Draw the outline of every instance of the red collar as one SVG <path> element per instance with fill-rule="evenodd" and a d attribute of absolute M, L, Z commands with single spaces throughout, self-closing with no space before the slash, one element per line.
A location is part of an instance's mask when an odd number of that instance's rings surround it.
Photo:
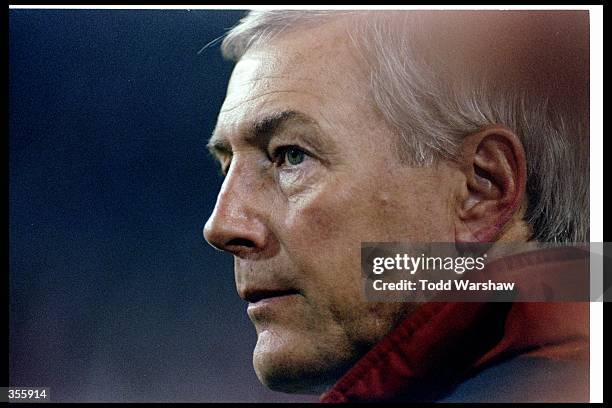
<path fill-rule="evenodd" d="M 531 355 L 548 358 L 569 359 L 588 359 L 589 335 L 589 302 L 555 303 L 534 302 L 526 303 L 465 303 L 434 302 L 423 304 L 369 351 L 328 391 L 321 396 L 321 402 L 394 401 L 434 401 L 442 397 L 456 385 L 489 365 L 520 355 Z M 541 252 L 538 256 L 538 266 L 542 267 L 542 262 L 560 263 L 565 260 L 542 258 Z"/>

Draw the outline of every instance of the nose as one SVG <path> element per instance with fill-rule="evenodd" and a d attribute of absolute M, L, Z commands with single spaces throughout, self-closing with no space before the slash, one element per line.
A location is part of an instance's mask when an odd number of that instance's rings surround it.
<path fill-rule="evenodd" d="M 265 203 L 260 203 L 256 197 L 262 193 L 252 190 L 254 183 L 250 183 L 246 178 L 241 178 L 237 166 L 232 168 L 226 177 L 219 193 L 214 210 L 204 227 L 204 237 L 209 244 L 214 247 L 240 257 L 247 257 L 264 251 L 268 243 L 270 235 L 262 212 L 265 208 Z"/>

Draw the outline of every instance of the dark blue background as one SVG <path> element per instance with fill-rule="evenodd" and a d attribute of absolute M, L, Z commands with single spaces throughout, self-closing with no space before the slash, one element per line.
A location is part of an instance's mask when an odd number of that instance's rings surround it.
<path fill-rule="evenodd" d="M 9 15 L 10 125 L 9 148 L 10 386 L 51 386 L 52 399 L 64 401 L 274 401 L 317 400 L 271 392 L 259 384 L 252 369 L 251 356 L 256 336 L 234 287 L 231 256 L 214 251 L 204 241 L 201 230 L 212 209 L 221 181 L 217 166 L 207 154 L 205 146 L 223 99 L 232 64 L 221 59 L 217 45 L 198 54 L 202 46 L 221 35 L 245 13 L 240 11 L 136 10 L 12 10 Z"/>

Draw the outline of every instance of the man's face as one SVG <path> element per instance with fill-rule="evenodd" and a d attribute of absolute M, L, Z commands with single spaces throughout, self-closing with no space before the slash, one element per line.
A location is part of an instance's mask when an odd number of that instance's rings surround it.
<path fill-rule="evenodd" d="M 320 391 L 332 383 L 370 347 L 384 336 L 411 309 L 407 303 L 366 303 L 361 287 L 360 246 L 361 241 L 452 241 L 454 209 L 449 181 L 454 173 L 446 164 L 428 168 L 411 168 L 399 163 L 394 152 L 395 137 L 374 106 L 369 91 L 365 63 L 359 58 L 346 38 L 341 24 L 331 24 L 311 30 L 300 30 L 249 50 L 236 65 L 211 143 L 227 172 L 213 213 L 205 226 L 205 237 L 212 244 L 233 254 L 235 261 L 235 279 L 239 295 L 249 302 L 247 312 L 256 329 L 258 337 L 253 359 L 256 372 L 261 381 L 273 389 L 292 392 Z"/>

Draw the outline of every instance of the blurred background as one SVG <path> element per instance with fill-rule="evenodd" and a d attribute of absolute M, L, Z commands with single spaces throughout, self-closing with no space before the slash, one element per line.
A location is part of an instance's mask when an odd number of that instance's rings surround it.
<path fill-rule="evenodd" d="M 246 304 L 235 293 L 232 257 L 214 250 L 203 241 L 202 230 L 222 181 L 218 167 L 208 155 L 205 146 L 223 99 L 232 64 L 221 59 L 218 44 L 199 52 L 203 46 L 233 26 L 246 12 L 219 10 L 71 10 L 10 9 L 9 14 L 9 221 L 10 303 L 9 386 L 50 386 L 53 401 L 169 401 L 202 402 L 317 401 L 317 397 L 288 395 L 267 390 L 257 380 L 250 361 L 257 336 L 246 314 Z"/>

